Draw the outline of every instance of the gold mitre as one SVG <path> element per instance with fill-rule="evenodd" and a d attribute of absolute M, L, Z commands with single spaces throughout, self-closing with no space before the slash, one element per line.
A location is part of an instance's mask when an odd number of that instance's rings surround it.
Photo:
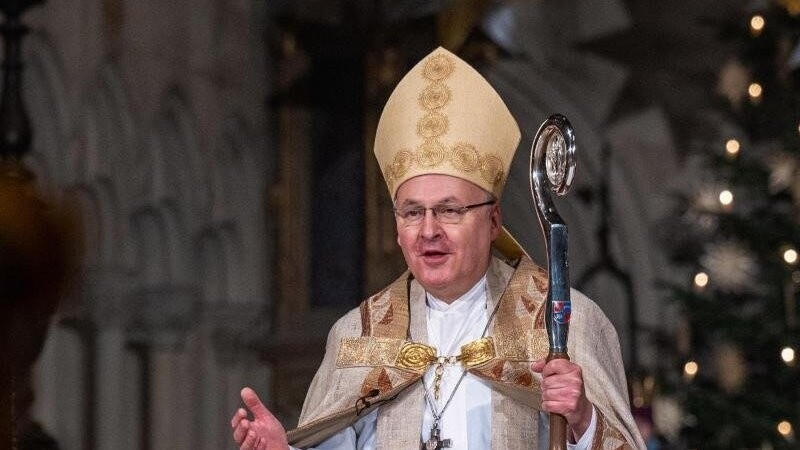
<path fill-rule="evenodd" d="M 410 178 L 425 174 L 441 174 L 459 177 L 475 184 L 500 198 L 511 162 L 521 137 L 517 123 L 498 94 L 476 70 L 454 54 L 440 47 L 427 56 L 409 71 L 399 83 L 386 103 L 377 127 L 374 150 L 392 198 L 401 184 Z"/>

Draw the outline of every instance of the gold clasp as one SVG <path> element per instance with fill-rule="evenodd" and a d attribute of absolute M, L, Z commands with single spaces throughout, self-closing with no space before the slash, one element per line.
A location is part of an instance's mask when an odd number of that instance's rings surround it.
<path fill-rule="evenodd" d="M 464 366 L 466 368 L 474 367 L 495 358 L 495 350 L 493 341 L 491 337 L 483 337 L 462 346 L 460 354 L 457 358 Z"/>
<path fill-rule="evenodd" d="M 437 361 L 436 352 L 435 348 L 426 345 L 413 342 L 407 342 L 402 345 L 396 361 L 397 366 L 418 372 L 424 371 L 429 365 Z"/>

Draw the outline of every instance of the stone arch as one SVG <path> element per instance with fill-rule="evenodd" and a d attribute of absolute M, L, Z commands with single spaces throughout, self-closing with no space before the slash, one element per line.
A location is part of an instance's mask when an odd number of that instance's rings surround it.
<path fill-rule="evenodd" d="M 190 249 L 189 226 L 183 206 L 173 199 L 167 199 L 160 202 L 156 208 L 164 225 L 166 235 L 167 261 L 168 281 L 174 286 L 182 286 L 190 284 L 194 281 L 191 277 L 192 268 L 194 263 Z"/>
<path fill-rule="evenodd" d="M 47 33 L 37 29 L 28 36 L 23 47 L 25 66 L 23 74 L 23 94 L 33 130 L 32 150 L 28 156 L 28 164 L 38 176 L 40 184 L 50 191 L 54 191 L 64 183 L 63 169 L 69 149 L 64 144 L 68 139 L 71 124 L 65 73 L 55 47 Z"/>
<path fill-rule="evenodd" d="M 230 303 L 235 303 L 252 302 L 256 299 L 246 294 L 248 290 L 247 285 L 256 282 L 257 278 L 252 278 L 247 270 L 252 265 L 252 261 L 262 256 L 258 251 L 258 246 L 246 247 L 242 239 L 239 223 L 231 222 L 220 227 L 219 232 L 220 239 L 224 250 L 225 264 L 227 271 L 228 288 L 226 293 Z"/>
<path fill-rule="evenodd" d="M 199 270 L 199 282 L 204 301 L 213 304 L 230 304 L 242 301 L 241 284 L 249 282 L 244 275 L 244 262 L 243 255 L 247 253 L 244 248 L 236 224 L 232 222 L 224 222 L 208 228 L 199 234 L 196 245 Z"/>
<path fill-rule="evenodd" d="M 126 242 L 128 238 L 125 218 L 127 207 L 125 203 L 126 170 L 124 165 L 115 160 L 114 155 L 118 154 L 113 143 L 105 141 L 102 137 L 115 134 L 114 130 L 107 129 L 108 124 L 103 124 L 103 117 L 107 116 L 108 110 L 98 101 L 89 100 L 77 129 L 76 138 L 71 147 L 73 151 L 68 157 L 70 170 L 66 188 L 77 184 L 91 191 L 99 201 L 98 218 L 101 229 L 101 240 L 96 247 L 98 254 L 95 262 L 104 268 L 118 265 L 125 261 Z"/>
<path fill-rule="evenodd" d="M 207 209 L 209 187 L 207 181 L 207 158 L 201 145 L 197 122 L 179 89 L 170 89 L 162 102 L 164 106 L 155 125 L 154 130 L 161 146 L 159 154 L 160 158 L 158 171 L 169 180 L 175 180 L 173 186 L 175 190 L 174 194 L 162 191 L 157 193 L 158 197 L 171 197 L 176 199 L 176 203 L 187 209 L 182 212 L 195 221 L 200 218 L 201 212 Z M 161 183 L 162 187 L 168 186 Z"/>
<path fill-rule="evenodd" d="M 170 269 L 169 240 L 166 222 L 157 209 L 153 208 L 145 208 L 134 213 L 131 218 L 131 227 L 134 244 L 136 249 L 135 262 L 135 270 L 139 287 L 163 286 L 168 284 L 170 277 L 169 267 Z"/>
<path fill-rule="evenodd" d="M 136 146 L 135 123 L 129 102 L 116 66 L 108 62 L 102 66 L 96 76 L 97 80 L 96 87 L 89 95 L 88 101 L 94 107 L 90 110 L 95 113 L 94 120 L 96 124 L 96 149 L 95 156 L 108 164 L 108 175 L 113 178 L 114 187 L 126 200 L 130 196 L 127 192 L 130 181 L 130 173 L 129 168 L 133 160 L 134 150 Z"/>
<path fill-rule="evenodd" d="M 189 248 L 193 241 L 191 237 L 195 229 L 202 227 L 204 221 L 196 206 L 197 190 L 202 189 L 197 180 L 201 178 L 197 173 L 202 165 L 196 156 L 197 148 L 191 145 L 197 145 L 193 135 L 192 123 L 185 110 L 180 108 L 166 113 L 154 124 L 143 154 L 138 155 L 135 169 L 138 199 L 136 209 L 155 210 L 163 225 L 165 236 L 164 244 L 168 246 L 167 267 L 172 283 L 183 284 L 192 282 L 192 268 L 194 255 Z"/>
<path fill-rule="evenodd" d="M 258 151 L 259 136 L 251 132 L 241 117 L 230 117 L 225 121 L 221 140 L 212 155 L 211 185 L 214 186 L 212 216 L 226 250 L 229 279 L 229 298 L 235 302 L 248 302 L 263 297 L 264 274 L 267 273 L 264 265 L 266 260 L 265 225 L 266 220 L 264 211 L 265 171 L 262 152 Z"/>
<path fill-rule="evenodd" d="M 226 258 L 222 243 L 214 230 L 209 229 L 205 232 L 200 234 L 197 245 L 199 265 L 199 280 L 200 284 L 199 289 L 204 303 L 227 303 L 228 280 L 224 264 L 220 264 L 220 260 L 225 262 Z"/>
<path fill-rule="evenodd" d="M 102 224 L 102 201 L 97 197 L 96 192 L 89 186 L 81 185 L 77 185 L 67 190 L 67 193 L 78 207 L 79 211 L 80 223 L 83 234 L 84 266 L 93 267 L 100 265 L 101 257 L 103 253 L 103 243 L 106 239 L 104 236 L 105 229 Z"/>

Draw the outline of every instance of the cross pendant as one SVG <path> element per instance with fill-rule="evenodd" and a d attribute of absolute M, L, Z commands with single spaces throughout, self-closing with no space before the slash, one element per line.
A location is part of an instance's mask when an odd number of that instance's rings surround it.
<path fill-rule="evenodd" d="M 440 439 L 440 430 L 438 424 L 434 423 L 429 440 L 423 443 L 421 450 L 439 450 L 451 447 L 451 439 Z"/>

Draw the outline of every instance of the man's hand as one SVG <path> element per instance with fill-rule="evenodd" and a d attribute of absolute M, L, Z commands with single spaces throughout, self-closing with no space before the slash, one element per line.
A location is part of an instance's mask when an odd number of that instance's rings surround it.
<path fill-rule="evenodd" d="M 286 431 L 281 424 L 260 401 L 257 395 L 252 389 L 245 387 L 241 392 L 241 396 L 244 403 L 253 416 L 253 420 L 248 420 L 248 413 L 242 408 L 238 409 L 230 421 L 233 429 L 233 437 L 236 443 L 240 446 L 240 450 L 288 450 Z"/>
<path fill-rule="evenodd" d="M 545 411 L 562 415 L 566 418 L 572 434 L 571 442 L 576 442 L 585 432 L 591 423 L 593 407 L 590 401 L 586 398 L 581 367 L 565 359 L 555 359 L 547 362 L 544 358 L 531 364 L 532 371 L 542 374 L 542 407 Z"/>

